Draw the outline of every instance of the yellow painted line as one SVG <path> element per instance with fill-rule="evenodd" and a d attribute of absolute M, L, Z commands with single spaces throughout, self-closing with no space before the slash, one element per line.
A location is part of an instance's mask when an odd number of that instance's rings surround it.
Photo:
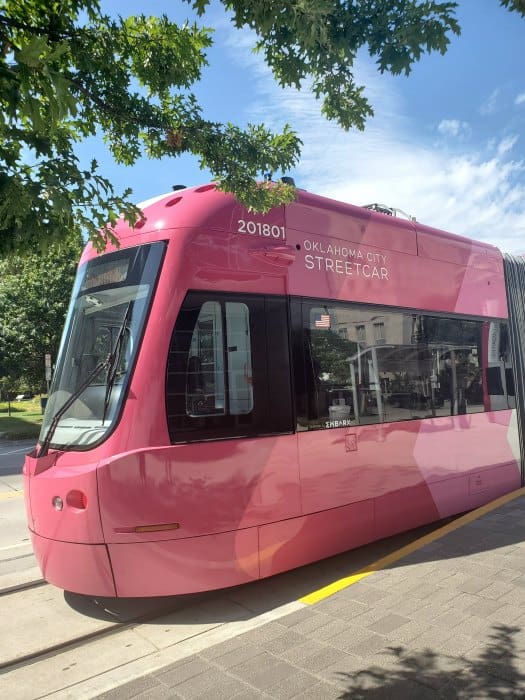
<path fill-rule="evenodd" d="M 5 500 L 9 500 L 21 497 L 23 496 L 23 491 L 12 491 L 8 492 L 0 492 L 0 501 Z"/>
<path fill-rule="evenodd" d="M 525 488 L 521 488 L 500 497 L 472 511 L 448 524 L 381 558 L 355 573 L 327 585 L 299 599 L 302 603 L 313 605 L 350 586 L 380 570 L 398 561 L 428 544 L 437 540 L 471 522 L 517 498 L 525 495 Z"/>

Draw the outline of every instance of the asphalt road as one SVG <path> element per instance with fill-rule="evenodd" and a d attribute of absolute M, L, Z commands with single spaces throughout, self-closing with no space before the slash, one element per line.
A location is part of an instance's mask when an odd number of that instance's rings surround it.
<path fill-rule="evenodd" d="M 23 487 L 22 470 L 25 454 L 33 449 L 34 441 L 0 441 L 0 551 L 5 551 L 9 548 L 27 542 L 29 538 L 26 523 L 22 491 Z"/>
<path fill-rule="evenodd" d="M 4 489 L 5 483 L 5 477 L 14 476 L 20 476 L 25 454 L 32 450 L 35 445 L 35 440 L 11 441 L 0 440 L 0 488 Z"/>

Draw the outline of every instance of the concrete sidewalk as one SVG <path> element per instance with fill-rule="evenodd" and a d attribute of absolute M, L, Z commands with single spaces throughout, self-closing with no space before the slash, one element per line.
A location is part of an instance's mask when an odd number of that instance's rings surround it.
<path fill-rule="evenodd" d="M 386 699 L 469 698 L 525 698 L 525 496 L 521 496 L 424 546 L 387 568 L 376 572 L 335 593 L 284 617 L 177 662 L 97 697 L 109 700 L 171 698 L 244 698 Z"/>

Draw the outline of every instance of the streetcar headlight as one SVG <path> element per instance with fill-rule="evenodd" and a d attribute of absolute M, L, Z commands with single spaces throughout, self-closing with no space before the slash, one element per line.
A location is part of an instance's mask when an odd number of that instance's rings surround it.
<path fill-rule="evenodd" d="M 64 506 L 63 499 L 59 496 L 54 496 L 52 500 L 52 504 L 55 509 L 59 511 L 63 510 L 63 504 Z"/>

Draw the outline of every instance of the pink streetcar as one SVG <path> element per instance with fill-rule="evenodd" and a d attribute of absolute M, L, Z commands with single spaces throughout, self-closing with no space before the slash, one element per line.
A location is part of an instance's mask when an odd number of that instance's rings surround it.
<path fill-rule="evenodd" d="M 522 485 L 520 407 L 514 388 L 523 370 L 511 358 L 520 356 L 519 335 L 508 312 L 522 273 L 521 261 L 503 258 L 498 249 L 371 209 L 353 206 L 299 191 L 295 202 L 264 215 L 252 214 L 212 184 L 173 192 L 142 204 L 146 219 L 134 229 L 118 223 L 119 246 L 99 255 L 88 245 L 81 258 L 39 443 L 24 465 L 27 515 L 35 553 L 46 580 L 69 591 L 102 596 L 161 596 L 220 588 L 260 579 L 477 506 Z"/>

